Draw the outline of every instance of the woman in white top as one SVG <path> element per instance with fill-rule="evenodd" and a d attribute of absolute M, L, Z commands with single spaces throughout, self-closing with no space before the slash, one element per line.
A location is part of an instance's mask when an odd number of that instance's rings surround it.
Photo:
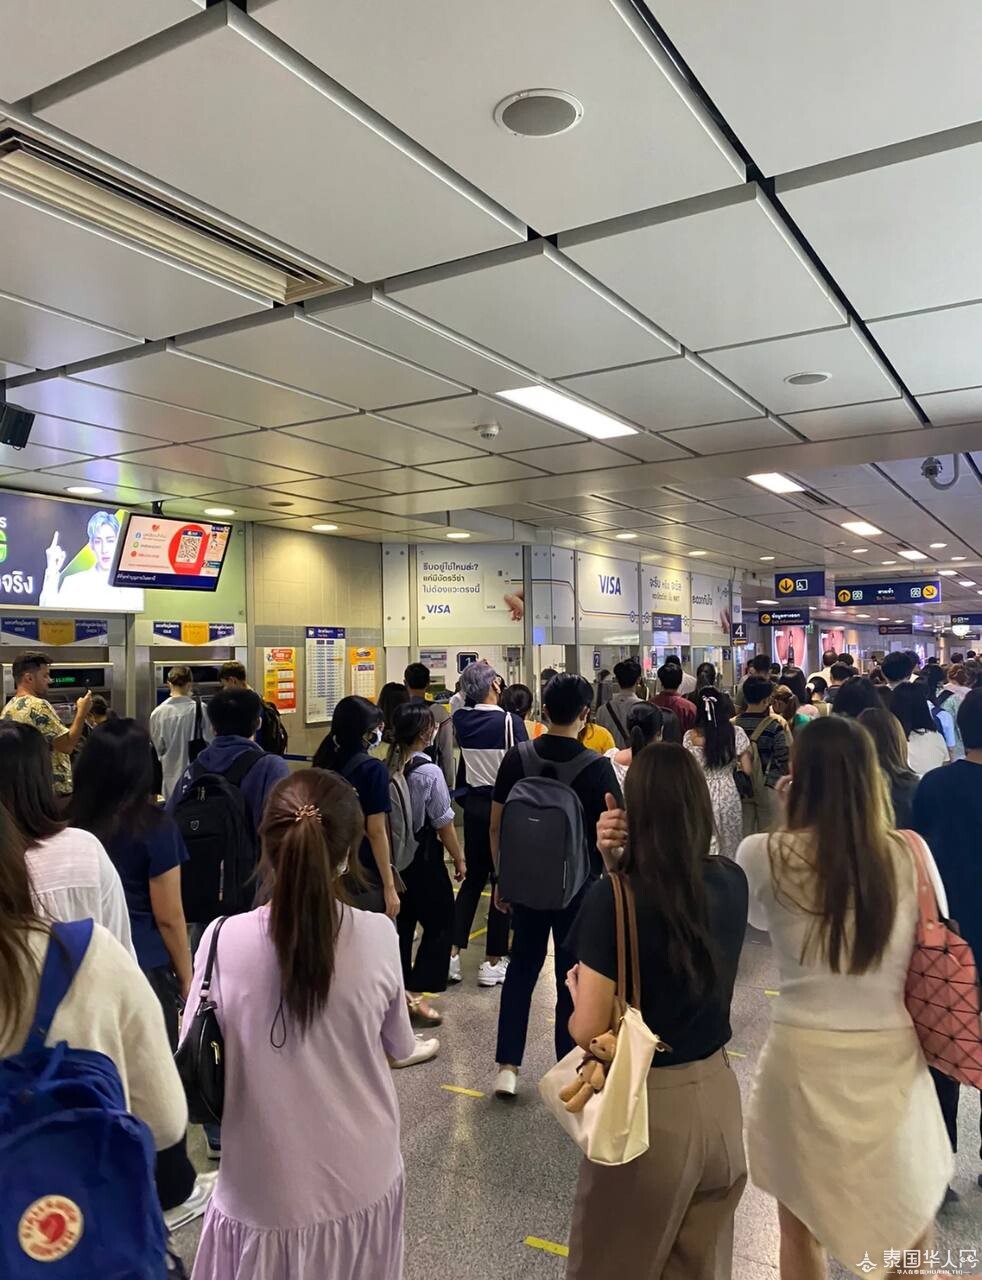
<path fill-rule="evenodd" d="M 898 686 L 892 693 L 890 708 L 900 723 L 908 743 L 908 757 L 911 770 L 921 777 L 933 769 L 947 764 L 953 757 L 955 741 L 951 718 L 946 712 L 937 712 L 937 717 L 932 712 L 925 687 L 920 684 L 905 683 Z M 945 731 L 950 738 L 950 743 L 945 736 Z"/>
<path fill-rule="evenodd" d="M 750 884 L 750 924 L 769 931 L 780 973 L 780 994 L 772 1006 L 772 1025 L 762 1054 L 747 1119 L 748 1157 L 752 1181 L 779 1200 L 782 1280 L 825 1280 L 827 1250 L 855 1275 L 866 1275 L 863 1259 L 882 1260 L 884 1252 L 930 1247 L 931 1227 L 952 1173 L 952 1159 L 940 1108 L 904 999 L 906 977 L 915 939 L 917 900 L 913 857 L 903 838 L 891 830 L 886 789 L 870 734 L 850 719 L 834 716 L 804 726 L 795 741 L 785 817 L 777 832 L 745 838 L 736 857 Z M 927 857 L 943 912 L 947 903 L 930 853 Z"/>
<path fill-rule="evenodd" d="M 123 887 L 118 873 L 100 841 L 90 833 L 69 827 L 61 818 L 53 789 L 49 747 L 39 731 L 28 725 L 8 720 L 0 721 L 0 804 L 4 805 L 26 845 L 26 861 L 39 914 L 49 919 L 66 922 L 90 918 L 113 934 L 135 960 L 130 923 Z"/>
<path fill-rule="evenodd" d="M 634 756 L 651 743 L 661 741 L 663 732 L 664 718 L 661 708 L 650 703 L 636 703 L 629 711 L 626 720 L 626 727 L 630 745 L 622 749 L 614 748 L 604 753 L 611 761 L 619 785 L 623 792 L 626 776 Z"/>
<path fill-rule="evenodd" d="M 742 835 L 742 804 L 735 777 L 737 770 L 749 775 L 752 767 L 749 737 L 741 727 L 732 723 L 735 713 L 733 702 L 725 692 L 706 685 L 693 694 L 697 707 L 695 726 L 684 735 L 683 745 L 694 754 L 704 772 L 710 793 L 716 828 L 709 854 L 734 857 Z"/>

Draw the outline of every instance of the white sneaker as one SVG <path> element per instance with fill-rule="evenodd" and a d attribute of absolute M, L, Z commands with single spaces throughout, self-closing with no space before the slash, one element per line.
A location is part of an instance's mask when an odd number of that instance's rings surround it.
<path fill-rule="evenodd" d="M 504 983 L 507 971 L 507 959 L 502 959 L 496 965 L 486 961 L 481 964 L 478 971 L 478 984 L 483 987 L 493 987 Z"/>
<path fill-rule="evenodd" d="M 409 1056 L 402 1060 L 394 1061 L 390 1064 L 393 1069 L 401 1069 L 429 1061 L 436 1057 L 440 1048 L 440 1042 L 438 1038 L 424 1039 L 417 1035 L 415 1049 Z"/>
<path fill-rule="evenodd" d="M 516 1097 L 518 1085 L 518 1072 L 510 1067 L 501 1067 L 498 1072 L 495 1083 L 494 1090 L 495 1096 L 505 1099 L 510 1099 Z"/>
<path fill-rule="evenodd" d="M 448 983 L 460 983 L 462 979 L 461 963 L 459 954 L 455 956 L 451 956 L 449 964 L 448 979 Z"/>
<path fill-rule="evenodd" d="M 217 1171 L 198 1175 L 192 1192 L 187 1200 L 164 1213 L 164 1220 L 169 1231 L 177 1230 L 203 1215 L 212 1195 L 218 1175 Z"/>

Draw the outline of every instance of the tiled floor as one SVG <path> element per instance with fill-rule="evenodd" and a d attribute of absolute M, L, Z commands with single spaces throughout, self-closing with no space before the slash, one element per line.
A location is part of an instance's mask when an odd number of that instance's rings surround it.
<path fill-rule="evenodd" d="M 552 961 L 537 988 L 520 1095 L 514 1102 L 500 1102 L 490 1095 L 499 990 L 481 990 L 474 979 L 484 949 L 479 938 L 464 959 L 465 983 L 451 989 L 437 1001 L 445 1016 L 441 1055 L 432 1063 L 397 1073 L 396 1081 L 402 1109 L 404 1153 L 408 1180 L 405 1280 L 556 1280 L 564 1275 L 564 1258 L 549 1248 L 566 1242 L 578 1160 L 576 1150 L 538 1101 L 535 1082 L 552 1063 Z M 745 1099 L 751 1087 L 755 1058 L 765 1039 L 776 975 L 766 936 L 750 933 L 743 955 L 733 1011 L 733 1062 Z M 982 1246 L 982 1191 L 976 1186 L 978 1135 L 976 1101 L 963 1096 L 962 1146 L 956 1183 L 962 1202 L 944 1211 L 938 1222 L 938 1242 L 944 1250 Z M 734 1280 L 777 1280 L 778 1236 L 773 1202 L 749 1185 L 737 1215 Z M 175 1241 L 188 1264 L 193 1259 L 200 1223 L 179 1231 Z M 194 1131 L 192 1149 L 202 1168 L 207 1168 L 200 1131 Z M 479 1099 L 445 1090 L 445 1084 L 485 1093 Z M 850 1274 L 834 1265 L 830 1275 L 837 1280 Z"/>

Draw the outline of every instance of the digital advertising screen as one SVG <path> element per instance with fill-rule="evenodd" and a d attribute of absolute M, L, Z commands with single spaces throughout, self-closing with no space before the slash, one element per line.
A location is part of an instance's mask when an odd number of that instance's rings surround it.
<path fill-rule="evenodd" d="M 113 584 L 120 589 L 166 589 L 208 591 L 216 591 L 226 555 L 232 526 L 226 523 L 171 518 L 154 515 L 132 514 L 119 540 L 112 575 Z"/>
<path fill-rule="evenodd" d="M 51 610 L 138 613 L 144 609 L 144 593 L 135 585 L 113 586 L 111 571 L 127 514 L 124 510 L 60 501 L 0 490 L 0 606 L 37 606 Z"/>

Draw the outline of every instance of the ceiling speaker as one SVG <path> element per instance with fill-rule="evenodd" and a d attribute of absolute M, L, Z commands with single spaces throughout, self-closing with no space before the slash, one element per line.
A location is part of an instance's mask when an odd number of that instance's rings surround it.
<path fill-rule="evenodd" d="M 0 403 L 0 444 L 7 445 L 15 449 L 23 449 L 28 442 L 35 417 L 33 413 L 6 403 Z"/>

